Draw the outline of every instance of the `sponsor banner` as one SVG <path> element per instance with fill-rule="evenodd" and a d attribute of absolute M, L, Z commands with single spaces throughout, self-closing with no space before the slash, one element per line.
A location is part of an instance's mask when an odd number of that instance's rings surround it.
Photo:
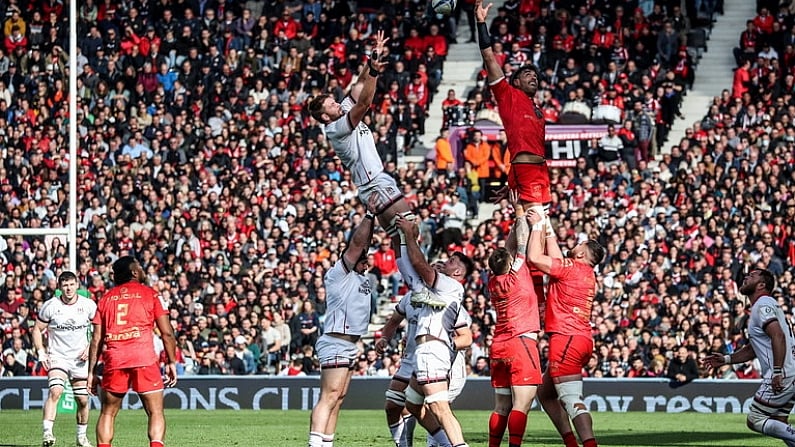
<path fill-rule="evenodd" d="M 625 412 L 629 411 L 671 413 L 690 411 L 702 413 L 746 413 L 753 400 L 753 394 L 759 386 L 759 381 L 743 380 L 726 381 L 712 380 L 698 380 L 679 388 L 670 388 L 668 380 L 654 379 L 585 379 L 584 400 L 590 411 L 605 412 Z M 318 400 L 320 392 L 318 377 L 289 378 L 216 376 L 197 378 L 181 378 L 177 386 L 166 390 L 165 408 L 186 410 L 251 409 L 311 410 Z M 42 408 L 48 392 L 46 378 L 0 379 L 0 411 L 15 409 L 31 410 Z M 344 408 L 383 410 L 384 393 L 389 383 L 389 378 L 354 378 L 344 403 Z M 493 405 L 492 392 L 488 378 L 474 378 L 469 380 L 462 394 L 454 403 L 455 409 L 472 410 L 491 410 Z M 128 393 L 123 402 L 123 409 L 142 409 L 140 400 L 135 393 Z M 99 409 L 99 398 L 91 396 L 91 408 Z"/>
<path fill-rule="evenodd" d="M 76 407 L 77 405 L 73 393 L 73 389 L 71 385 L 71 381 L 67 380 L 65 382 L 63 391 L 57 405 L 57 414 L 72 414 L 76 413 Z"/>
<path fill-rule="evenodd" d="M 576 159 L 581 156 L 586 157 L 591 148 L 596 149 L 597 141 L 603 136 L 607 134 L 607 124 L 559 125 L 545 125 L 545 150 L 548 167 L 572 167 L 576 165 Z M 466 145 L 467 133 L 473 127 L 451 127 L 450 132 L 451 147 L 460 167 L 463 166 L 463 153 Z M 474 126 L 483 133 L 484 138 L 490 141 L 498 140 L 502 126 Z"/>

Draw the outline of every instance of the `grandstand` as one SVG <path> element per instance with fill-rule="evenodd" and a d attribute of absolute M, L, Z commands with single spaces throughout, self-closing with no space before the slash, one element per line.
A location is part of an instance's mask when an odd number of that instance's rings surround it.
<path fill-rule="evenodd" d="M 427 16 L 425 4 L 390 0 L 377 6 L 335 1 L 242 1 L 191 3 L 164 1 L 171 8 L 144 2 L 80 1 L 78 24 L 70 28 L 61 2 L 32 0 L 14 15 L 14 6 L 4 6 L 4 45 L 0 54 L 0 100 L 3 160 L 0 169 L 1 227 L 60 227 L 66 224 L 67 144 L 66 62 L 77 71 L 79 155 L 78 277 L 96 299 L 110 284 L 109 264 L 121 254 L 136 254 L 156 287 L 169 301 L 180 342 L 181 370 L 186 374 L 227 373 L 211 354 L 241 334 L 261 360 L 258 374 L 286 373 L 289 358 L 304 357 L 301 373 L 317 373 L 310 341 L 300 330 L 322 325 L 325 307 L 322 275 L 337 256 L 362 208 L 346 173 L 302 105 L 312 95 L 326 91 L 341 99 L 362 65 L 371 33 L 383 28 L 390 36 L 390 71 L 382 76 L 370 124 L 387 170 L 396 177 L 422 218 L 427 250 L 436 257 L 458 248 L 476 257 L 478 269 L 468 283 L 465 305 L 474 318 L 476 338 L 470 353 L 474 374 L 489 374 L 473 368 L 478 357 L 488 356 L 492 315 L 485 292 L 487 255 L 512 224 L 508 204 L 481 205 L 453 246 L 432 245 L 437 229 L 445 228 L 439 211 L 454 192 L 471 201 L 478 177 L 424 159 L 423 143 L 430 146 L 441 125 L 467 129 L 478 117 L 496 129 L 491 98 L 476 68 L 465 13 L 455 34 L 450 20 Z M 681 2 L 677 12 L 644 2 L 634 11 L 604 0 L 590 10 L 571 0 L 554 10 L 541 2 L 506 1 L 491 26 L 508 68 L 530 61 L 543 69 L 543 108 L 551 127 L 614 123 L 625 149 L 615 164 L 606 159 L 598 139 L 579 142 L 582 153 L 552 171 L 554 219 L 567 245 L 591 236 L 609 247 L 594 314 L 597 349 L 587 372 L 592 377 L 662 376 L 677 346 L 685 345 L 696 360 L 708 351 L 730 352 L 743 344 L 744 305 L 736 286 L 746 268 L 760 265 L 779 274 L 778 296 L 791 312 L 793 250 L 792 121 L 792 13 L 775 9 L 770 30 L 755 34 L 758 47 L 741 49 L 752 65 L 737 70 L 749 79 L 726 86 L 729 96 L 718 98 L 703 120 L 681 139 L 672 129 L 681 124 L 682 102 L 695 95 L 715 46 L 709 38 L 725 31 L 721 11 L 692 11 L 693 2 Z M 54 293 L 54 277 L 65 268 L 67 249 L 59 237 L 0 237 L 0 327 L 4 328 L 3 350 L 11 349 L 30 375 L 41 375 L 27 332 L 39 306 Z M 395 300 L 389 271 L 373 270 L 382 290 L 376 296 L 370 336 L 362 340 L 364 354 Z M 392 374 L 378 357 L 362 364 L 356 374 Z M 78 32 L 79 53 L 73 62 L 64 57 L 69 28 Z M 723 377 L 755 377 L 751 364 L 715 373 Z M 460 102 L 450 114 L 441 114 L 441 102 L 451 87 Z M 374 266 L 384 232 L 376 232 L 372 249 Z M 279 349 L 268 339 L 261 335 L 272 327 L 278 335 Z M 768 17 L 755 18 L 761 29 L 768 30 Z M 726 0 L 727 14 L 743 2 Z M 24 355 L 12 346 L 22 338 Z M 489 183 L 502 180 L 490 170 Z M 455 134 L 464 148 L 466 134 Z M 503 147 L 491 140 L 497 155 Z"/>

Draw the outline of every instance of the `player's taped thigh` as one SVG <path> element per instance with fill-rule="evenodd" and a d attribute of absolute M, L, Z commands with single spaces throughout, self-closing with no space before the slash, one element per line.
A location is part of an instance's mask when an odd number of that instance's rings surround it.
<path fill-rule="evenodd" d="M 589 412 L 585 404 L 582 399 L 582 392 L 583 384 L 581 380 L 558 383 L 554 385 L 560 401 L 563 405 L 570 419 L 573 419 L 583 414 L 588 414 Z"/>
<path fill-rule="evenodd" d="M 408 387 L 405 392 L 405 402 L 420 406 L 424 404 L 424 396 L 417 391 L 412 388 L 413 387 Z"/>
<path fill-rule="evenodd" d="M 63 388 L 65 388 L 65 378 L 57 376 L 51 376 L 53 377 L 48 377 L 48 388 L 52 388 L 57 386 Z"/>
<path fill-rule="evenodd" d="M 439 402 L 449 402 L 449 392 L 446 390 L 434 393 L 430 395 L 425 397 L 425 403 L 428 404 Z"/>
<path fill-rule="evenodd" d="M 503 395 L 512 396 L 511 388 L 495 388 L 493 392 L 497 395 Z"/>
<path fill-rule="evenodd" d="M 760 433 L 764 433 L 763 429 L 764 429 L 765 422 L 769 419 L 769 416 L 763 414 L 760 410 L 756 405 L 752 404 L 749 411 L 747 418 L 748 424 L 753 430 Z"/>
<path fill-rule="evenodd" d="M 89 395 L 88 391 L 87 386 L 83 385 L 81 386 L 75 386 L 72 388 L 73 392 L 74 397 L 88 397 Z"/>
<path fill-rule="evenodd" d="M 387 389 L 385 393 L 386 400 L 395 404 L 399 406 L 405 406 L 407 398 L 407 393 L 405 392 L 391 389 Z"/>
<path fill-rule="evenodd" d="M 529 208 L 529 210 L 531 210 L 543 218 L 543 217 L 547 217 L 549 212 L 549 204 L 545 204 L 547 205 L 534 205 Z"/>

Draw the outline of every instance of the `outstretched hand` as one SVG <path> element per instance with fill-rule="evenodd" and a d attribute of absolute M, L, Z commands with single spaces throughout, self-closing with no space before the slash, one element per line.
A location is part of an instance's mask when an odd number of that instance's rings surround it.
<path fill-rule="evenodd" d="M 475 17 L 477 22 L 485 22 L 487 18 L 489 11 L 493 5 L 491 2 L 487 6 L 483 7 L 483 0 L 477 0 L 475 4 Z"/>
<path fill-rule="evenodd" d="M 379 30 L 376 34 L 375 40 L 375 44 L 371 54 L 371 58 L 369 62 L 372 68 L 380 72 L 383 71 L 387 64 L 388 63 L 383 60 L 383 56 L 385 52 L 386 44 L 389 40 L 389 38 L 384 36 L 384 30 Z"/>
<path fill-rule="evenodd" d="M 407 239 L 416 240 L 419 235 L 419 228 L 414 220 L 408 220 L 399 214 L 396 219 L 396 225 L 405 235 Z"/>
<path fill-rule="evenodd" d="M 705 357 L 701 362 L 705 366 L 709 368 L 716 368 L 721 366 L 725 364 L 724 357 L 722 354 L 712 354 Z"/>

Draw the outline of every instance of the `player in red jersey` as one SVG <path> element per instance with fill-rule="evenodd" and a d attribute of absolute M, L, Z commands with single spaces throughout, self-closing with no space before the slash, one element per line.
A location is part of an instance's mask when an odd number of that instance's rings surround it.
<path fill-rule="evenodd" d="M 499 248 L 493 252 L 488 261 L 492 274 L 488 283 L 490 299 L 497 315 L 490 361 L 492 387 L 495 391 L 495 409 L 489 420 L 489 447 L 499 447 L 507 426 L 509 434 L 509 447 L 521 446 L 527 422 L 527 414 L 536 395 L 536 390 L 542 379 L 537 342 L 540 326 L 538 304 L 529 267 L 525 261 L 529 229 L 524 209 L 520 202 L 516 191 L 509 191 L 509 198 L 516 211 L 516 219 L 513 229 L 517 242 L 515 250 Z"/>
<path fill-rule="evenodd" d="M 508 81 L 494 54 L 486 20 L 492 4 L 483 7 L 482 0 L 476 0 L 475 12 L 478 40 L 492 93 L 497 103 L 500 116 L 506 133 L 508 149 L 511 156 L 508 183 L 496 195 L 498 201 L 504 198 L 510 190 L 518 191 L 520 200 L 526 210 L 534 209 L 545 217 L 551 200 L 549 173 L 545 157 L 545 121 L 543 113 L 533 100 L 538 90 L 539 77 L 538 68 L 531 64 L 522 66 L 513 72 Z M 531 268 L 536 294 L 540 303 L 544 301 L 543 275 Z"/>
<path fill-rule="evenodd" d="M 604 258 L 605 250 L 598 242 L 591 240 L 580 243 L 564 257 L 554 237 L 547 237 L 543 216 L 531 210 L 528 214 L 529 222 L 533 224 L 529 246 L 529 258 L 536 268 L 549 275 L 545 317 L 545 332 L 549 334 L 549 364 L 538 392 L 540 402 L 561 435 L 567 447 L 578 446 L 570 424 L 570 418 L 584 447 L 596 447 L 591 418 L 582 396 L 582 369 L 588 362 L 593 350 L 593 343 L 590 319 L 592 304 L 596 289 L 594 269 Z M 545 245 L 548 255 L 544 254 Z"/>
<path fill-rule="evenodd" d="M 123 256 L 113 263 L 113 270 L 115 286 L 101 298 L 93 321 L 94 330 L 89 350 L 89 366 L 88 381 L 90 392 L 96 394 L 99 380 L 94 371 L 101 351 L 103 355 L 104 368 L 101 383 L 101 413 L 97 423 L 97 447 L 110 447 L 114 434 L 114 422 L 124 397 L 130 388 L 137 392 L 148 416 L 148 434 L 151 447 L 163 447 L 166 426 L 163 409 L 164 386 L 172 386 L 177 382 L 176 367 L 176 341 L 169 320 L 167 305 L 161 301 L 159 294 L 145 284 L 146 275 L 139 263 L 131 256 Z M 165 383 L 161 374 L 158 357 L 154 350 L 154 326 L 159 330 L 169 362 L 165 369 L 166 378 Z"/>
<path fill-rule="evenodd" d="M 551 201 L 549 174 L 545 158 L 545 120 L 542 112 L 534 100 L 538 87 L 538 69 L 532 65 L 521 66 L 511 74 L 510 80 L 506 80 L 505 75 L 493 52 L 486 19 L 492 4 L 482 7 L 482 0 L 477 0 L 475 10 L 475 14 L 479 44 L 487 73 L 488 81 L 497 104 L 507 138 L 508 146 L 511 156 L 511 168 L 508 174 L 509 184 L 498 195 L 503 198 L 509 190 L 517 190 L 526 209 L 536 206 L 541 207 Z"/>

